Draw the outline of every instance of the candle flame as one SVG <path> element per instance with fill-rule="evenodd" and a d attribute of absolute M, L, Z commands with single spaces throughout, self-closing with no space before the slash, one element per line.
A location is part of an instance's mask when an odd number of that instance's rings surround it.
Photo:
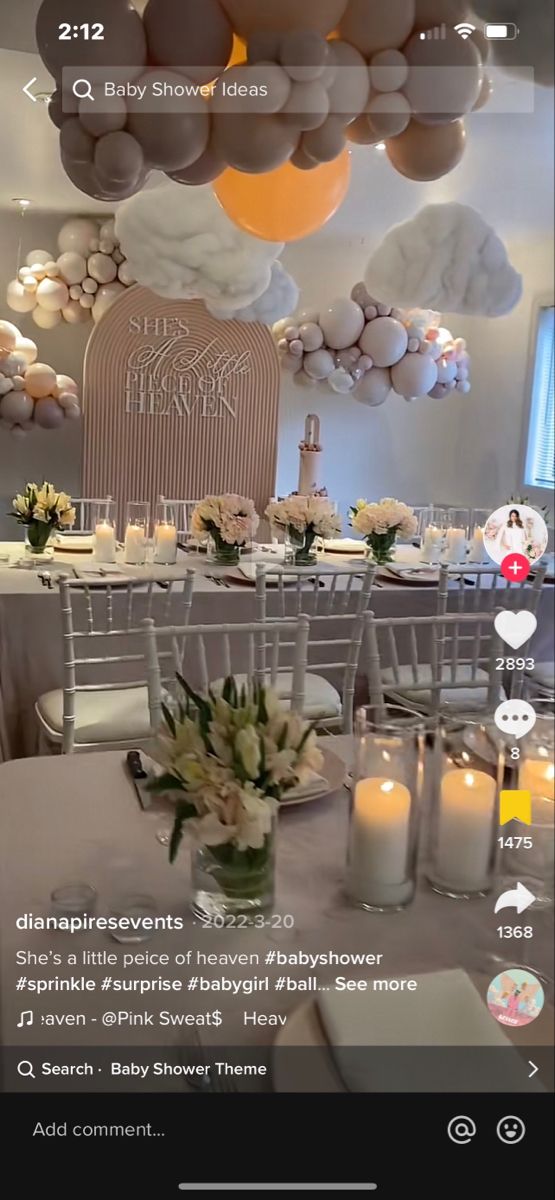
<path fill-rule="evenodd" d="M 555 766 L 551 763 L 548 768 L 546 776 L 547 780 L 551 781 L 555 779 Z"/>
<path fill-rule="evenodd" d="M 380 790 L 385 793 L 389 793 L 393 790 L 395 785 L 394 782 L 389 780 L 384 782 L 384 783 L 380 785 Z"/>
<path fill-rule="evenodd" d="M 472 772 L 466 772 L 464 776 L 464 781 L 466 786 L 470 788 L 475 785 L 475 778 Z"/>

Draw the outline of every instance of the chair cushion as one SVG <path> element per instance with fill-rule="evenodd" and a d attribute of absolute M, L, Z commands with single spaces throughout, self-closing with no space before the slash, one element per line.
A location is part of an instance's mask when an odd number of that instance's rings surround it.
<path fill-rule="evenodd" d="M 536 662 L 533 671 L 527 671 L 526 675 L 535 683 L 546 690 L 555 691 L 555 679 L 554 664 L 549 662 Z"/>
<path fill-rule="evenodd" d="M 420 709 L 429 709 L 432 703 L 432 692 L 426 689 L 426 684 L 431 684 L 432 673 L 430 664 L 421 664 L 418 669 L 419 682 L 425 686 L 413 689 L 413 675 L 412 668 L 409 664 L 400 666 L 398 674 L 400 682 L 396 683 L 393 668 L 387 668 L 382 671 L 382 680 L 389 696 L 407 702 Z M 464 711 L 486 707 L 488 702 L 488 673 L 478 667 L 475 678 L 482 686 L 463 688 L 449 688 L 448 684 L 452 677 L 450 664 L 444 664 L 442 677 L 447 682 L 441 693 L 441 702 L 448 704 L 451 710 Z M 456 683 L 473 680 L 471 664 L 460 664 L 456 671 Z M 501 688 L 499 694 L 501 699 Z"/>
<path fill-rule="evenodd" d="M 75 698 L 75 741 L 80 744 L 143 741 L 150 737 L 150 726 L 147 687 L 90 692 L 77 692 Z M 63 731 L 63 691 L 59 689 L 41 695 L 37 702 L 37 711 L 47 727 L 61 736 Z"/>
<path fill-rule="evenodd" d="M 342 702 L 338 691 L 324 678 L 316 674 L 306 673 L 305 678 L 305 699 L 303 714 L 308 720 L 319 720 L 337 718 L 342 717 Z M 282 707 L 287 710 L 290 706 L 290 694 L 292 689 L 293 677 L 291 672 L 278 673 L 275 685 L 275 691 L 282 700 Z M 235 677 L 238 688 L 247 683 L 247 676 L 238 673 Z M 223 687 L 223 679 L 212 685 L 215 689 Z"/>

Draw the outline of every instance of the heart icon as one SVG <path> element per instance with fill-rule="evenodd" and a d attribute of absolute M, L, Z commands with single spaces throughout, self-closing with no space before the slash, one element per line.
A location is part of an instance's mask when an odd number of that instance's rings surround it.
<path fill-rule="evenodd" d="M 526 643 L 536 631 L 537 625 L 537 620 L 534 614 L 526 610 L 518 611 L 502 610 L 495 618 L 495 628 L 500 637 L 512 648 L 516 650 Z"/>

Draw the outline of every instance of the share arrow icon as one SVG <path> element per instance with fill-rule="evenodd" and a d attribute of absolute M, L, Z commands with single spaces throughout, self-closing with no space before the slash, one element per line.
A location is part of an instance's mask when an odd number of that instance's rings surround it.
<path fill-rule="evenodd" d="M 523 883 L 518 882 L 515 888 L 504 892 L 498 899 L 495 906 L 494 913 L 509 908 L 515 908 L 519 915 L 522 913 L 535 902 L 536 898 Z"/>

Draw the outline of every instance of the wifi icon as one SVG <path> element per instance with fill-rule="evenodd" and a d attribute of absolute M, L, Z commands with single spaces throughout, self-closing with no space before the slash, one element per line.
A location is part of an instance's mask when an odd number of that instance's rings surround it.
<path fill-rule="evenodd" d="M 467 22 L 463 22 L 458 24 L 454 27 L 455 31 L 465 40 L 469 38 L 476 30 L 475 26 Z"/>

